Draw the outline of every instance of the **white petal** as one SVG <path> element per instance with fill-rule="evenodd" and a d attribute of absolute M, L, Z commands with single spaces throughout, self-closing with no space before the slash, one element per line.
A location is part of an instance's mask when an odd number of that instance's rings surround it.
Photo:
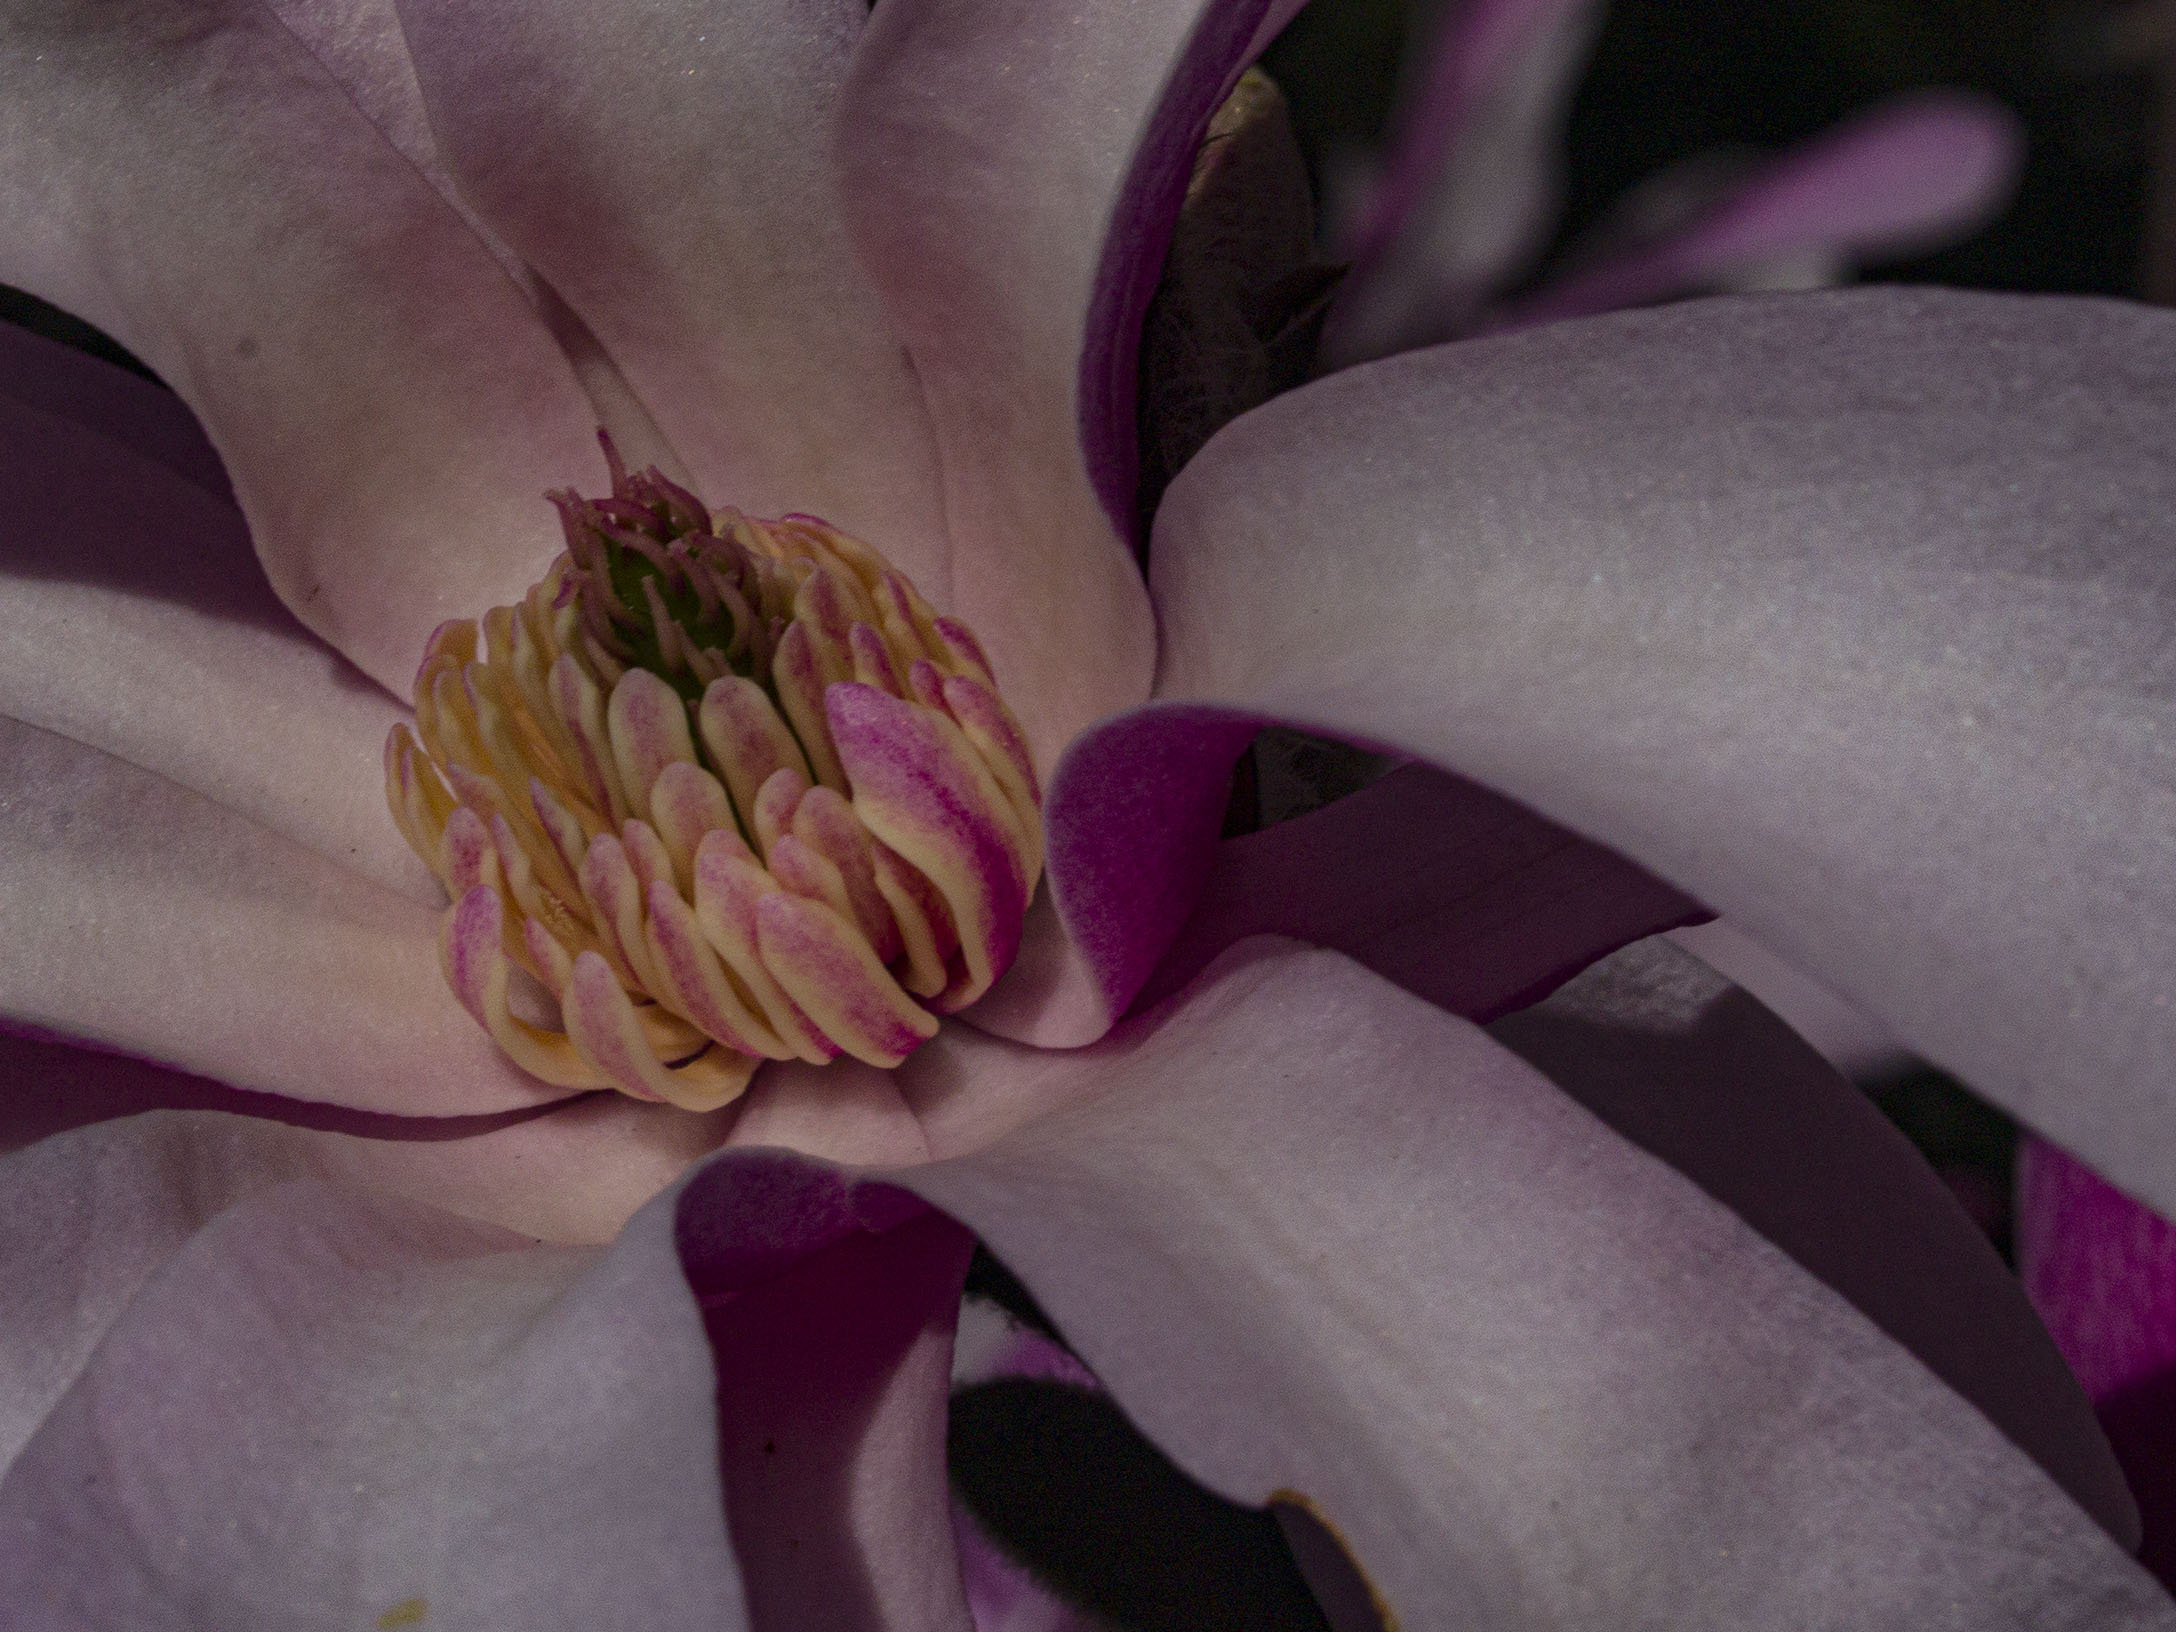
<path fill-rule="evenodd" d="M 2166 972 L 2176 964 L 2176 553 L 2176 318 L 2114 303 L 1887 290 L 1703 302 L 1454 345 L 1320 381 L 1228 426 L 1166 496 L 1154 555 L 1168 697 L 1209 699 L 1403 747 L 1491 785 L 1650 868 L 2145 1199 L 2176 1206 L 2176 1003 Z"/>
<path fill-rule="evenodd" d="M 2031 1462 L 1901 1348 L 1684 1177 L 1625 1143 L 1483 1034 L 1334 956 L 1255 943 L 1236 953 L 1170 1010 L 1087 1051 L 1039 1056 L 956 1029 L 941 1040 L 958 1070 L 1019 1080 L 1092 1079 L 1101 1091 L 977 1154 L 902 1175 L 990 1242 L 1137 1423 L 1198 1478 L 1237 1501 L 1297 1490 L 1332 1517 L 1403 1624 L 1423 1627 L 2176 1627 L 2176 1606 Z"/>

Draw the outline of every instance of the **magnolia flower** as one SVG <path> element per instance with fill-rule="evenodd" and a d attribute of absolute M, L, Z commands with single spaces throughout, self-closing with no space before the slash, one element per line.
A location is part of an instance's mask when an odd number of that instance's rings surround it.
<path fill-rule="evenodd" d="M 1131 545 L 1132 341 L 1200 132 L 1282 13 L 1253 0 L 1058 14 L 950 0 L 748 7 L 187 9 L 15 14 L 0 41 L 0 273 L 111 330 L 176 386 L 219 455 L 158 392 L 32 340 L 9 341 L 7 427 L 5 1013 L 14 1105 L 58 1132 L 9 1157 L 0 1218 L 0 1572 L 11 1611 L 44 1625 L 965 1626 L 942 1452 L 952 1327 L 974 1235 L 1012 1265 L 1127 1414 L 1210 1488 L 1294 1513 L 1295 1556 L 1336 1612 L 1430 1625 L 2176 1625 L 2122 1545 L 2137 1520 L 2077 1388 L 2001 1266 L 1909 1150 L 1783 1026 L 1648 930 L 1717 908 L 2149 1199 L 2176 1196 L 2161 1142 L 2171 929 L 2164 642 L 2169 320 L 2116 306 L 1890 292 L 1686 306 L 1409 355 L 1283 396 L 1227 426 L 1165 495 L 1142 580 Z M 511 1068 L 438 980 L 438 894 L 381 810 L 380 748 L 432 627 L 518 598 L 555 549 L 542 491 L 597 482 L 596 421 L 634 458 L 756 516 L 812 511 L 873 542 L 983 640 L 1043 773 L 1047 892 L 1007 982 L 897 1066 L 773 1064 L 722 1113 L 555 1093 Z M 1264 719 L 1394 748 L 1418 764 L 1314 815 L 1218 845 L 1231 764 Z M 129 1100 L 229 1107 L 110 1118 Z"/>

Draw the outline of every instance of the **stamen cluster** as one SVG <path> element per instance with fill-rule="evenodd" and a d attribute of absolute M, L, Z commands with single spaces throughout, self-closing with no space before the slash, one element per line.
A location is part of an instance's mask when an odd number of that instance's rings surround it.
<path fill-rule="evenodd" d="M 609 499 L 554 493 L 568 547 L 521 603 L 435 630 L 416 681 L 416 729 L 396 725 L 386 747 L 387 799 L 404 835 L 448 890 L 441 958 L 454 993 L 518 1065 L 544 1081 L 709 1109 L 740 1094 L 762 1058 L 897 1064 L 951 1013 L 980 997 L 1012 959 L 1041 865 L 1039 792 L 1027 745 L 971 632 L 935 611 L 876 551 L 807 515 L 767 521 L 716 513 L 653 469 L 629 476 L 614 455 Z M 557 1001 L 558 1027 L 515 1013 L 518 968 Z"/>

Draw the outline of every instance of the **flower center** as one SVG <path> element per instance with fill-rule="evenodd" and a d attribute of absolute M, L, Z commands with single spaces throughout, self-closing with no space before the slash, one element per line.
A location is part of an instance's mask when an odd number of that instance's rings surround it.
<path fill-rule="evenodd" d="M 443 971 L 460 1001 L 522 1069 L 555 1086 L 598 1088 L 705 1110 L 738 1096 L 763 1058 L 897 1064 L 950 1014 L 979 998 L 1011 961 L 1041 866 L 1040 796 L 1027 746 L 972 633 L 934 610 L 876 551 L 808 515 L 765 521 L 707 507 L 653 469 L 629 476 L 609 443 L 611 497 L 554 493 L 568 545 L 521 603 L 436 629 L 417 675 L 415 730 L 396 725 L 386 743 L 387 800 L 402 832 L 449 892 L 440 938 Z M 557 1000 L 557 1026 L 517 1013 L 519 969 Z"/>

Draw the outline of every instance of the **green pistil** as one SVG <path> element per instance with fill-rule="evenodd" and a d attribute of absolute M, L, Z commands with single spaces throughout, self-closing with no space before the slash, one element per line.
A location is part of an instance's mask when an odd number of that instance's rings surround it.
<path fill-rule="evenodd" d="M 701 597 L 691 585 L 663 571 L 637 551 L 603 539 L 603 555 L 610 585 L 617 600 L 636 615 L 633 625 L 614 619 L 613 630 L 629 653 L 628 661 L 663 678 L 692 703 L 700 698 L 706 684 L 687 664 L 670 659 L 654 619 L 647 584 L 654 582 L 667 617 L 686 634 L 697 651 L 731 655 L 738 632 L 730 607 L 715 601 L 706 617 Z M 739 653 L 726 657 L 730 669 L 743 677 L 751 676 L 750 646 L 744 642 Z"/>

